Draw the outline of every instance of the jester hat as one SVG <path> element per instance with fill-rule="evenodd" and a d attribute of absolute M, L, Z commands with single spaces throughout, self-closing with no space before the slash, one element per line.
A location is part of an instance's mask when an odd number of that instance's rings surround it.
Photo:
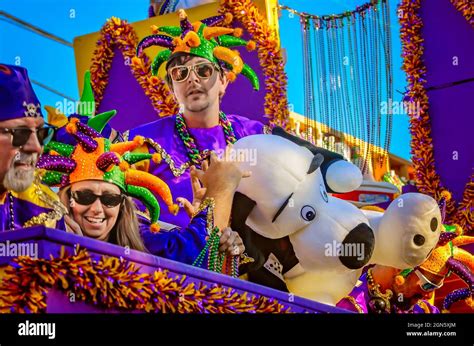
<path fill-rule="evenodd" d="M 44 106 L 48 114 L 48 123 L 59 128 L 55 135 L 57 141 L 73 145 L 76 143 L 76 139 L 67 132 L 65 127 L 68 123 L 68 119 L 73 117 L 79 119 L 81 123 L 86 124 L 93 129 L 102 134 L 103 137 L 109 137 L 112 129 L 108 123 L 110 119 L 116 115 L 116 111 L 114 110 L 107 111 L 96 115 L 95 112 L 95 104 L 94 95 L 91 83 L 90 71 L 86 71 L 84 77 L 84 82 L 80 100 L 77 105 L 76 112 L 70 115 L 69 118 L 57 109 L 50 106 Z"/>
<path fill-rule="evenodd" d="M 472 308 L 474 308 L 474 304 L 472 297 L 474 294 L 474 256 L 470 253 L 459 246 L 474 244 L 474 237 L 463 235 L 462 229 L 458 225 L 450 226 L 445 226 L 445 231 L 441 234 L 439 242 L 428 258 L 418 267 L 425 271 L 442 278 L 454 273 L 468 286 L 464 288 L 458 288 L 446 295 L 443 304 L 443 311 L 448 312 L 452 304 L 463 299 Z"/>
<path fill-rule="evenodd" d="M 160 206 L 154 194 L 159 195 L 167 205 L 171 213 L 176 214 L 179 207 L 173 203 L 173 199 L 168 185 L 157 177 L 149 173 L 133 169 L 130 165 L 145 160 L 151 159 L 155 162 L 159 162 L 161 158 L 160 154 L 131 153 L 131 151 L 143 145 L 144 137 L 137 136 L 131 141 L 112 144 L 109 139 L 103 137 L 99 132 L 83 123 L 77 118 L 71 117 L 65 127 L 66 131 L 76 139 L 75 145 L 54 141 L 49 142 L 45 148 L 47 154 L 43 154 L 37 163 L 37 167 L 46 170 L 42 180 L 46 185 L 64 187 L 76 182 L 87 180 L 99 180 L 115 184 L 126 194 L 142 201 L 149 211 L 152 224 L 151 231 L 158 231 L 159 227 L 157 223 L 160 213 Z"/>
<path fill-rule="evenodd" d="M 249 51 L 255 49 L 255 42 L 241 39 L 242 29 L 238 28 L 235 29 L 216 26 L 220 23 L 227 24 L 232 21 L 232 15 L 228 13 L 224 15 L 213 16 L 190 24 L 185 11 L 181 9 L 178 13 L 180 20 L 180 26 L 162 26 L 160 27 L 152 26 L 153 35 L 148 36 L 141 40 L 137 47 L 137 56 L 142 56 L 144 49 L 154 46 L 160 46 L 168 49 L 160 51 L 152 63 L 152 71 L 153 75 L 157 75 L 159 69 L 162 64 L 171 60 L 173 57 L 184 53 L 204 58 L 218 65 L 224 64 L 229 70 L 226 77 L 233 82 L 238 74 L 243 74 L 251 83 L 255 90 L 259 90 L 259 80 L 254 70 L 249 66 L 243 62 L 238 51 L 229 49 L 230 47 L 245 46 Z"/>

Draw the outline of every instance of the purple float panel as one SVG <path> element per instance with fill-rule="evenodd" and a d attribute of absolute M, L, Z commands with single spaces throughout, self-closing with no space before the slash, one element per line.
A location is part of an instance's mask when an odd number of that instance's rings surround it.
<path fill-rule="evenodd" d="M 471 78 L 474 78 L 474 30 L 462 13 L 456 9 L 450 0 L 423 0 L 420 12 L 423 23 L 422 35 L 425 49 L 423 58 L 427 71 L 427 82 L 426 87 L 438 86 Z"/>
<path fill-rule="evenodd" d="M 474 81 L 467 84 L 454 86 L 447 88 L 428 91 L 428 95 L 430 104 L 430 114 L 436 169 L 441 178 L 442 183 L 452 192 L 454 199 L 458 202 L 462 200 L 463 191 L 473 172 L 474 162 L 474 141 L 472 132 L 474 128 L 474 110 L 471 103 L 474 96 Z"/>
<path fill-rule="evenodd" d="M 409 185 L 404 185 L 402 188 L 402 194 L 407 193 L 414 193 L 419 192 L 416 186 L 411 184 Z"/>
<path fill-rule="evenodd" d="M 127 253 L 123 247 L 61 231 L 42 227 L 36 227 L 27 229 L 4 232 L 0 233 L 0 243 L 14 243 L 37 244 L 38 250 L 38 258 L 58 257 L 63 246 L 69 253 L 73 253 L 77 244 L 87 249 L 89 254 L 96 259 L 102 256 L 122 257 L 127 261 L 135 263 L 139 266 L 142 273 L 151 273 L 157 269 L 168 270 L 170 276 L 186 276 L 186 282 L 203 283 L 207 285 L 219 284 L 225 287 L 230 287 L 240 293 L 248 292 L 248 294 L 276 299 L 282 304 L 290 307 L 292 312 L 299 313 L 307 312 L 318 313 L 347 313 L 348 311 L 316 302 L 296 296 L 291 299 L 288 293 L 283 292 L 235 278 L 145 253 L 133 250 Z M 65 293 L 53 289 L 47 297 L 48 306 L 47 313 L 67 313 L 114 312 L 115 310 L 106 310 L 78 301 L 71 303 Z M 11 257 L 0 257 L 0 266 L 6 266 L 13 258 Z"/>
<path fill-rule="evenodd" d="M 423 22 L 424 54 L 423 59 L 427 69 L 426 80 L 430 106 L 429 111 L 431 123 L 435 163 L 437 171 L 441 179 L 441 183 L 453 193 L 453 197 L 457 202 L 461 201 L 463 192 L 474 167 L 474 146 L 471 132 L 474 127 L 474 110 L 472 104 L 472 100 L 474 96 L 474 51 L 474 30 L 460 12 L 453 6 L 449 0 L 429 0 L 424 0 L 420 12 Z"/>
<path fill-rule="evenodd" d="M 243 61 L 253 69 L 259 78 L 260 84 L 260 90 L 255 92 L 249 80 L 242 75 L 238 75 L 235 81 L 229 84 L 221 105 L 221 109 L 228 114 L 235 114 L 247 117 L 247 118 L 260 121 L 265 124 L 268 124 L 268 119 L 264 117 L 265 113 L 264 105 L 266 92 L 265 87 L 265 81 L 263 73 L 256 50 L 249 52 L 244 48 L 238 48 Z M 249 36 L 244 36 L 244 40 L 250 40 Z"/>
<path fill-rule="evenodd" d="M 114 55 L 109 73 L 108 83 L 104 91 L 103 98 L 98 109 L 98 113 L 104 112 L 113 109 L 117 110 L 117 115 L 110 121 L 110 125 L 119 131 L 124 131 L 142 124 L 157 120 L 159 117 L 154 109 L 150 100 L 132 73 L 130 66 L 126 64 L 122 54 L 120 50 L 115 49 Z"/>

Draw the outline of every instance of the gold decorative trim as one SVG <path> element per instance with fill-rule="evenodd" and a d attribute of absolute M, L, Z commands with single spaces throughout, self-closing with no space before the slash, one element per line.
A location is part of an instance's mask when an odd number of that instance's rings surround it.
<path fill-rule="evenodd" d="M 364 313 L 364 312 L 357 302 L 354 297 L 348 295 L 343 298 L 344 299 L 348 300 L 356 309 L 358 312 L 359 313 Z"/>
<path fill-rule="evenodd" d="M 191 160 L 183 164 L 177 168 L 176 164 L 169 154 L 167 153 L 165 149 L 163 149 L 159 143 L 150 138 L 145 138 L 144 142 L 150 145 L 155 151 L 161 155 L 163 160 L 167 163 L 174 176 L 177 177 L 181 176 L 192 164 Z"/>

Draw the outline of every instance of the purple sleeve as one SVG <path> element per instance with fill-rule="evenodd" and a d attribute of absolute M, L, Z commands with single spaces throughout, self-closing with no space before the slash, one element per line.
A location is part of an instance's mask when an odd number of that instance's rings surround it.
<path fill-rule="evenodd" d="M 355 287 L 350 294 L 340 300 L 336 305 L 337 307 L 352 311 L 359 313 L 368 313 L 365 293 L 364 290 L 359 287 Z"/>
<path fill-rule="evenodd" d="M 62 218 L 56 222 L 56 226 L 55 229 L 59 230 L 66 231 L 66 227 L 65 225 L 64 218 Z"/>
<path fill-rule="evenodd" d="M 256 134 L 260 134 L 264 133 L 264 124 L 258 121 L 249 119 L 241 116 L 235 115 L 227 115 L 232 124 L 234 128 L 235 133 L 238 139 L 244 137 Z"/>
<path fill-rule="evenodd" d="M 431 305 L 428 301 L 424 300 L 421 300 L 413 306 L 412 311 L 412 312 L 416 314 L 421 313 L 421 314 L 426 313 L 440 313 L 439 309 L 435 306 Z M 429 311 L 425 311 L 425 307 L 427 310 Z"/>
<path fill-rule="evenodd" d="M 368 299 L 367 282 L 366 273 L 361 275 L 357 284 L 348 295 L 340 300 L 336 305 L 338 307 L 352 311 L 360 313 L 368 313 Z"/>
<path fill-rule="evenodd" d="M 207 210 L 204 210 L 192 219 L 188 227 L 183 229 L 177 228 L 167 231 L 163 230 L 157 233 L 150 232 L 150 221 L 144 217 L 139 215 L 140 228 L 140 232 L 146 248 L 151 254 L 173 260 L 189 264 L 192 264 L 206 244 L 207 230 Z"/>

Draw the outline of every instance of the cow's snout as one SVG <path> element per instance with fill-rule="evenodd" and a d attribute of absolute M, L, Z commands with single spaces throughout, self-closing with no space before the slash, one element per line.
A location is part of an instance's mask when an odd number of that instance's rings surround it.
<path fill-rule="evenodd" d="M 367 264 L 371 258 L 373 253 L 375 242 L 374 234 L 371 228 L 365 223 L 361 223 L 349 232 L 341 244 L 339 259 L 343 265 L 350 269 L 357 269 L 361 268 Z"/>

